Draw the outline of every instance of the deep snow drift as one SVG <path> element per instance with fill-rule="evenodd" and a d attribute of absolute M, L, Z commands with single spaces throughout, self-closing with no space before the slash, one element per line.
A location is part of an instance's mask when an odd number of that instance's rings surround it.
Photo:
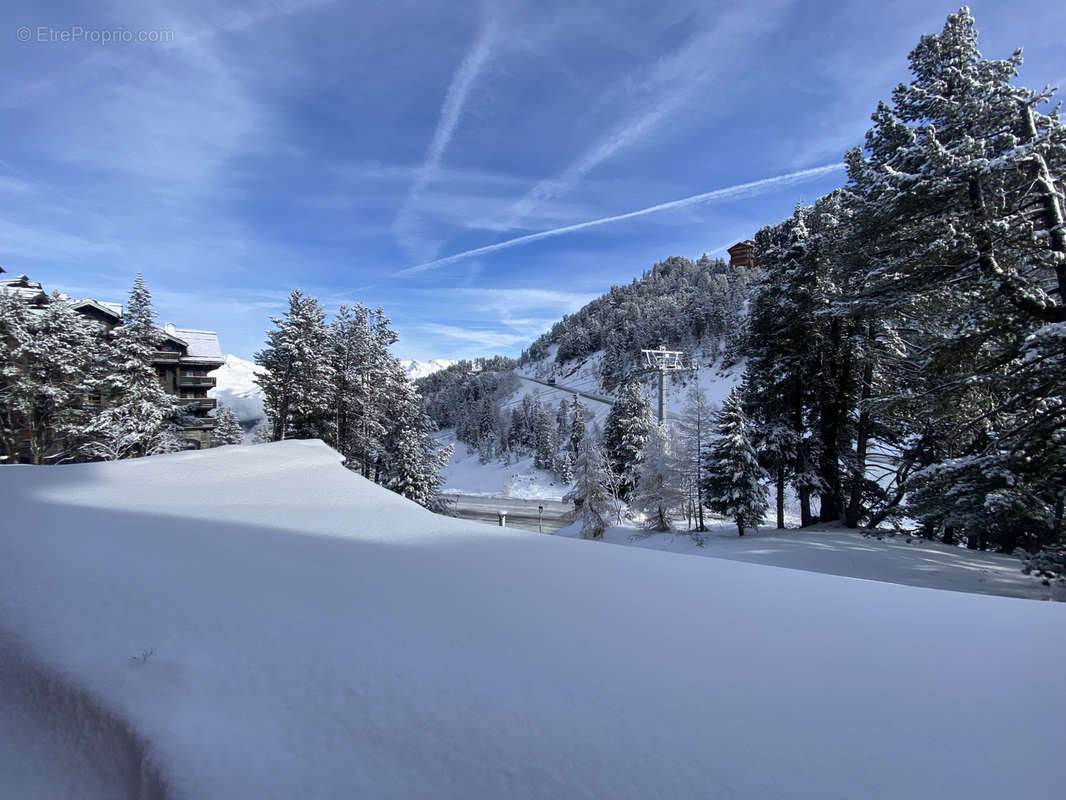
<path fill-rule="evenodd" d="M 924 589 L 511 531 L 434 516 L 347 471 L 322 443 L 290 441 L 106 464 L 0 468 L 0 704 L 0 797 L 62 797 L 89 763 L 100 767 L 75 794 L 208 798 L 323 797 L 765 798 L 860 797 L 992 798 L 1051 795 L 1066 777 L 1061 655 L 1066 645 L 1066 606 Z"/>

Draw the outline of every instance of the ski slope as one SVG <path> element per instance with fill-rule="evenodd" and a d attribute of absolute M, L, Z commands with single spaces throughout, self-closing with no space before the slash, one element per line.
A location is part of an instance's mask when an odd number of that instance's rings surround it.
<path fill-rule="evenodd" d="M 1066 605 L 933 590 L 506 530 L 435 516 L 343 469 L 337 454 L 318 441 L 289 441 L 98 464 L 0 468 L 0 738 L 0 797 L 332 798 L 810 798 L 815 797 L 908 798 L 1052 796 L 1066 778 L 1066 695 L 1061 691 Z"/>

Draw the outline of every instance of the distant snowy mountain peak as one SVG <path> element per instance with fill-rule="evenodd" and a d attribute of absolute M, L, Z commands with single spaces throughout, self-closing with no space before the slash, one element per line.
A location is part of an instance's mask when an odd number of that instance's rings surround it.
<path fill-rule="evenodd" d="M 216 386 L 208 391 L 208 396 L 217 399 L 220 406 L 226 406 L 234 411 L 246 432 L 246 441 L 255 429 L 266 421 L 262 391 L 254 379 L 265 371 L 263 367 L 228 353 L 225 357 L 224 365 L 208 374 L 216 379 Z"/>
<path fill-rule="evenodd" d="M 409 379 L 413 382 L 446 368 L 458 362 L 457 361 L 448 359 L 433 359 L 428 361 L 410 360 L 401 360 L 400 363 L 407 372 Z"/>
<path fill-rule="evenodd" d="M 240 358 L 229 353 L 225 358 L 224 365 L 210 374 L 216 378 L 216 389 L 231 392 L 236 395 L 247 396 L 261 393 L 259 386 L 255 382 L 255 378 L 265 372 L 264 368 L 252 362 Z"/>

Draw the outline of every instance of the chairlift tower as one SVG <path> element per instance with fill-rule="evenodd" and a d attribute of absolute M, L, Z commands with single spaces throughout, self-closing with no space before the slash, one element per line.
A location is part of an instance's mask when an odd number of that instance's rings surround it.
<path fill-rule="evenodd" d="M 661 426 L 665 420 L 665 410 L 666 388 L 665 373 L 690 369 L 696 369 L 696 367 L 686 367 L 682 362 L 683 351 L 668 351 L 662 345 L 657 349 L 641 349 L 645 359 L 645 365 L 648 370 L 654 370 L 658 372 L 658 386 L 659 390 L 658 407 L 658 421 Z"/>

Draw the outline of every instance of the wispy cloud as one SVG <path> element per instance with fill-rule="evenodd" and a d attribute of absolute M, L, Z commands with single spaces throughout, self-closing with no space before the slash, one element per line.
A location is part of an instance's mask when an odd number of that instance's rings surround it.
<path fill-rule="evenodd" d="M 556 309 L 565 313 L 577 310 L 591 300 L 596 294 L 532 288 L 458 288 L 442 291 L 459 299 L 467 306 L 486 311 L 511 311 L 519 309 Z"/>
<path fill-rule="evenodd" d="M 751 196 L 762 193 L 783 185 L 794 184 L 844 170 L 844 164 L 832 164 L 798 171 L 715 190 L 625 213 L 526 235 L 426 262 L 398 271 L 396 275 L 414 274 L 438 268 L 470 257 L 494 252 L 545 239 L 660 212 L 679 209 L 699 204 Z"/>
<path fill-rule="evenodd" d="M 469 50 L 454 74 L 441 109 L 439 120 L 422 166 L 416 175 L 406 199 L 399 209 L 393 225 L 394 233 L 409 252 L 422 246 L 415 239 L 417 232 L 417 206 L 425 190 L 438 176 L 443 158 L 458 126 L 471 90 L 489 58 L 496 43 L 498 26 L 495 17 L 489 17 L 473 47 Z"/>
<path fill-rule="evenodd" d="M 698 88 L 705 85 L 721 69 L 741 58 L 757 37 L 775 24 L 777 8 L 787 0 L 770 0 L 761 7 L 747 7 L 718 13 L 714 23 L 691 39 L 677 51 L 657 61 L 651 70 L 636 82 L 629 93 L 633 100 L 630 111 L 560 174 L 553 178 L 542 180 L 511 206 L 499 227 L 517 228 L 525 217 L 541 204 L 562 196 L 576 187 L 586 174 L 621 151 L 634 145 L 662 126 L 670 115 L 684 116 L 679 113 Z"/>
<path fill-rule="evenodd" d="M 434 323 L 421 326 L 421 330 L 436 336 L 441 336 L 478 346 L 489 350 L 512 347 L 518 344 L 528 343 L 529 339 L 528 334 L 522 333 L 511 334 L 493 330 Z"/>

